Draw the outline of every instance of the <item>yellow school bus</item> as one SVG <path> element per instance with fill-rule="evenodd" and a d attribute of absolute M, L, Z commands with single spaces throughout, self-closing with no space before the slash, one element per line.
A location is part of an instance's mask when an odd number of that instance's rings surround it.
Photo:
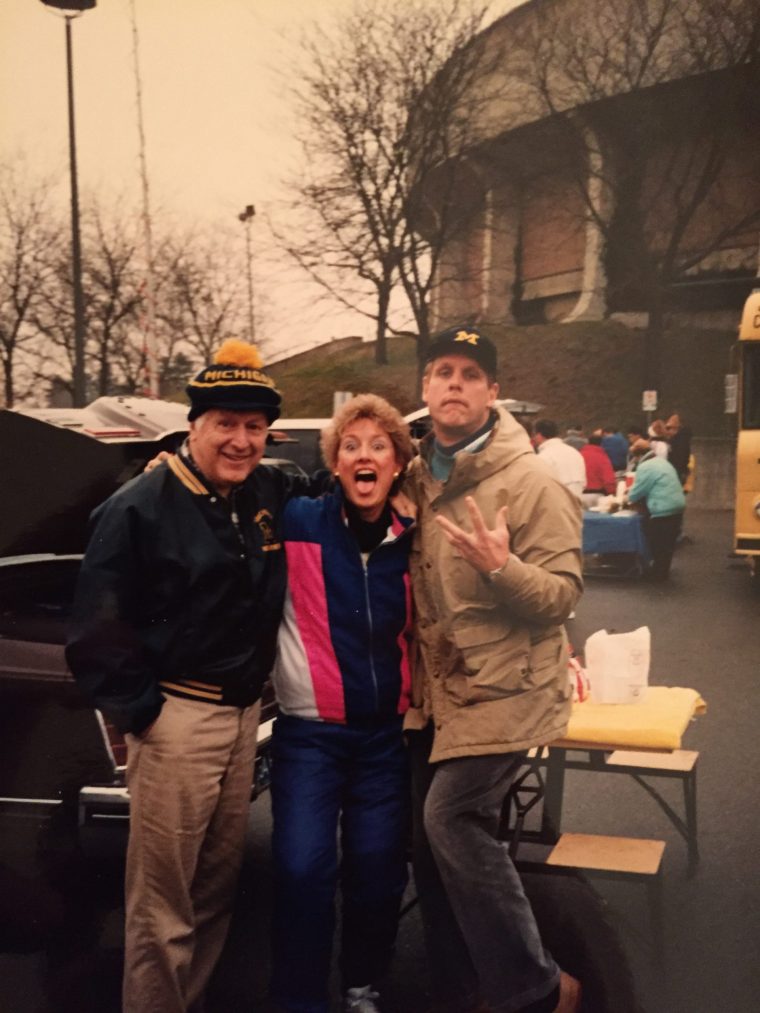
<path fill-rule="evenodd" d="M 738 430 L 736 467 L 735 553 L 748 557 L 755 585 L 760 586 L 760 289 L 756 289 L 748 298 L 744 307 L 739 334 L 740 373 L 739 380 Z"/>

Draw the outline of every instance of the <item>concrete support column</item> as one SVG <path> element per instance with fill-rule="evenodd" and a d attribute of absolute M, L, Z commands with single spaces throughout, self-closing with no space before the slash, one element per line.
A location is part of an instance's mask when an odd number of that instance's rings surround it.
<path fill-rule="evenodd" d="M 481 275 L 479 315 L 482 320 L 488 318 L 490 294 L 493 252 L 493 188 L 488 188 L 485 193 L 484 200 L 481 251 Z"/>
<path fill-rule="evenodd" d="M 472 317 L 513 324 L 512 303 L 516 272 L 516 248 L 519 232 L 519 209 L 513 185 L 500 179 L 488 178 L 484 169 L 473 179 L 476 184 L 467 196 L 472 202 L 472 216 L 461 234 L 449 240 L 436 268 L 437 283 L 431 294 L 433 328 L 438 329 Z"/>
<path fill-rule="evenodd" d="M 457 237 L 449 240 L 440 256 L 436 270 L 436 282 L 431 292 L 431 327 L 433 331 L 450 326 L 466 318 L 470 312 L 467 305 L 466 288 L 466 273 L 468 238 Z"/>
<path fill-rule="evenodd" d="M 605 162 L 597 137 L 590 127 L 585 126 L 583 130 L 588 162 L 588 177 L 586 193 L 588 203 L 585 233 L 585 247 L 581 291 L 575 306 L 562 322 L 584 320 L 600 320 L 606 316 L 607 279 L 603 261 L 604 237 L 599 222 L 608 222 L 612 207 L 610 191 L 605 174 L 610 168 Z"/>
<path fill-rule="evenodd" d="M 516 279 L 516 250 L 519 233 L 519 210 L 514 187 L 508 181 L 501 181 L 487 190 L 484 219 L 483 258 L 483 273 L 481 313 L 485 319 L 509 324 L 514 323 L 512 308 L 513 291 Z"/>

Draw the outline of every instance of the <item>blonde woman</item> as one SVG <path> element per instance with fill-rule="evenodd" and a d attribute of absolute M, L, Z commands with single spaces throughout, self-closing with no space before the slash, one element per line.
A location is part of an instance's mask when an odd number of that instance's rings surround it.
<path fill-rule="evenodd" d="M 342 407 L 322 436 L 323 458 L 337 480 L 335 490 L 317 499 L 296 498 L 287 505 L 284 516 L 284 535 L 288 566 L 288 588 L 273 679 L 281 712 L 274 727 L 272 757 L 273 856 L 276 882 L 272 998 L 287 1013 L 327 1013 L 335 896 L 340 880 L 343 912 L 340 962 L 345 1010 L 368 1013 L 378 1010 L 376 985 L 387 969 L 395 940 L 400 903 L 406 883 L 407 767 L 401 723 L 409 701 L 410 676 L 408 654 L 411 620 L 408 566 L 412 522 L 395 511 L 390 500 L 414 452 L 408 428 L 398 412 L 381 397 L 361 394 Z"/>

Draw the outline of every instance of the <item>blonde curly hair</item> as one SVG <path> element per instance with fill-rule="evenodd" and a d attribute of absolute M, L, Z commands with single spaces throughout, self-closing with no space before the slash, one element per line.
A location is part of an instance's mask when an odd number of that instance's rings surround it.
<path fill-rule="evenodd" d="M 415 454 L 414 445 L 410 434 L 409 427 L 397 409 L 382 397 L 372 394 L 361 394 L 352 398 L 339 408 L 333 417 L 329 425 L 322 430 L 320 438 L 320 448 L 324 462 L 331 471 L 336 468 L 340 440 L 343 432 L 348 425 L 360 419 L 369 419 L 376 422 L 389 435 L 403 472 Z"/>

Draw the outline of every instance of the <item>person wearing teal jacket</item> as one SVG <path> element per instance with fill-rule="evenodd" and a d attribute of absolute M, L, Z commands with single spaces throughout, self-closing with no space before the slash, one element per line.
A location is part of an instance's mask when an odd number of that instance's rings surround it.
<path fill-rule="evenodd" d="M 652 580 L 663 581 L 668 579 L 673 554 L 678 534 L 681 528 L 685 503 L 685 498 L 679 477 L 673 465 L 665 458 L 655 455 L 646 440 L 638 440 L 631 446 L 631 454 L 637 463 L 634 482 L 626 497 L 631 504 L 642 503 L 646 508 L 645 531 L 649 544 L 652 560 L 649 575 Z"/>

